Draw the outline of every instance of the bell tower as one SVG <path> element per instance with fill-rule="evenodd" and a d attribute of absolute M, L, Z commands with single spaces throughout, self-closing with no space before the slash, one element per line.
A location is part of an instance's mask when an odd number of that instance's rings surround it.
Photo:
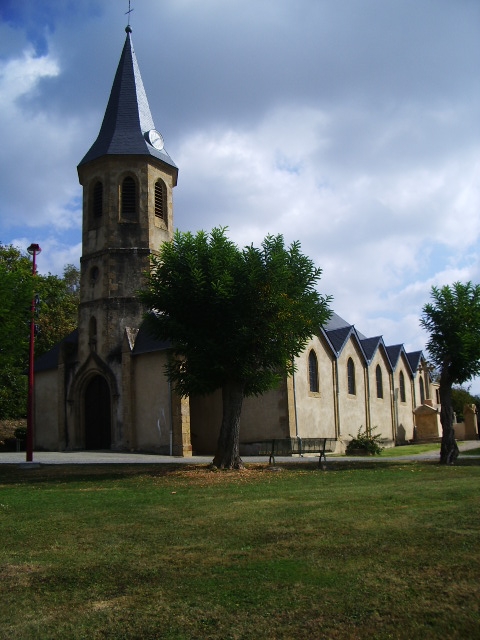
<path fill-rule="evenodd" d="M 78 166 L 79 181 L 83 188 L 83 220 L 78 343 L 78 371 L 75 383 L 74 405 L 85 406 L 86 388 L 95 388 L 94 377 L 101 378 L 97 388 L 104 387 L 110 394 L 111 448 L 128 446 L 121 428 L 126 409 L 122 392 L 122 348 L 126 332 L 131 336 L 138 330 L 145 310 L 136 294 L 143 285 L 145 273 L 150 270 L 150 255 L 157 253 L 162 243 L 173 237 L 172 192 L 177 183 L 178 169 L 164 148 L 163 138 L 155 127 L 132 43 L 131 28 L 127 25 L 125 42 L 98 137 Z M 84 409 L 83 414 L 77 412 L 76 443 L 81 446 L 89 439 L 84 435 L 85 413 Z"/>
<path fill-rule="evenodd" d="M 143 283 L 143 276 L 149 269 L 149 255 L 157 252 L 163 242 L 172 238 L 173 232 L 172 191 L 177 182 L 178 169 L 164 148 L 162 135 L 155 129 L 132 43 L 131 29 L 128 25 L 126 38 L 101 128 L 98 137 L 78 166 L 79 179 L 83 189 L 83 220 L 79 325 L 79 355 L 82 362 L 93 349 L 103 360 L 112 360 L 120 348 L 125 327 L 139 327 L 144 310 L 136 295 Z"/>

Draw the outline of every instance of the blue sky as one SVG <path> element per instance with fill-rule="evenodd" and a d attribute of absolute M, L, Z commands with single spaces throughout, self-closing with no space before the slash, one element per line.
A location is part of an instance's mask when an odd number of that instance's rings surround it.
<path fill-rule="evenodd" d="M 387 344 L 404 343 L 408 350 L 423 348 L 426 338 L 417 322 L 432 285 L 444 285 L 458 280 L 480 282 L 480 130 L 479 126 L 480 2 L 474 0 L 214 0 L 133 0 L 131 19 L 134 46 L 156 126 L 164 136 L 166 149 L 179 167 L 179 183 L 174 194 L 175 224 L 184 231 L 226 226 L 238 244 L 259 243 L 267 233 L 282 233 L 288 242 L 299 239 L 303 249 L 323 270 L 320 291 L 334 296 L 333 308 L 366 335 L 383 335 Z M 127 0 L 2 0 L 0 7 L 0 193 L 0 242 L 24 248 L 37 241 L 44 249 L 38 259 L 40 271 L 61 273 L 66 262 L 78 263 L 81 250 L 81 192 L 75 168 L 98 133 L 125 36 Z"/>

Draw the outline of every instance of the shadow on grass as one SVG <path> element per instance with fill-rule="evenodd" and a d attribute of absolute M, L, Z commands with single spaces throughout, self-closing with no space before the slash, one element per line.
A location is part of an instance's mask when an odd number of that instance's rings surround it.
<path fill-rule="evenodd" d="M 0 465 L 0 484 L 7 485 L 12 484 L 55 483 L 59 484 L 85 482 L 113 481 L 144 476 L 153 477 L 166 477 L 181 473 L 184 477 L 198 472 L 209 473 L 230 477 L 243 472 L 239 471 L 214 471 L 206 464 L 199 465 L 171 464 L 137 464 L 55 465 L 42 464 L 39 468 L 27 469 L 11 465 Z M 303 461 L 279 462 L 274 466 L 263 463 L 251 463 L 246 465 L 246 472 L 270 473 L 275 471 L 321 473 L 361 470 L 368 470 L 431 467 L 441 467 L 437 459 L 429 460 L 343 460 L 337 459 L 328 461 L 325 469 L 319 468 L 317 460 L 310 462 Z M 480 467 L 480 458 L 460 457 L 454 466 L 459 467 Z"/>

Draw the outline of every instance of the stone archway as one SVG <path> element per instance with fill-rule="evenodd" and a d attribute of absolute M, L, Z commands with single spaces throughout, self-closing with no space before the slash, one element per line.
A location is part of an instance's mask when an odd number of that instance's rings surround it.
<path fill-rule="evenodd" d="M 100 375 L 96 375 L 89 380 L 85 389 L 84 400 L 84 417 L 85 439 L 85 447 L 88 450 L 103 449 L 110 449 L 112 444 L 111 425 L 111 397 L 109 385 L 104 377 Z"/>

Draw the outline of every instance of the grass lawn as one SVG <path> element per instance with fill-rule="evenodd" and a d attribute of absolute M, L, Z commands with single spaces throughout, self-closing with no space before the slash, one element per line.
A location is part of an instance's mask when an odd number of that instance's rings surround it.
<path fill-rule="evenodd" d="M 316 463 L 289 464 L 276 471 L 254 464 L 242 472 L 213 472 L 205 468 L 143 465 L 49 466 L 24 471 L 10 464 L 0 468 L 0 639 L 153 639 L 264 639 L 480 638 L 480 461 L 470 458 L 451 468 L 432 463 L 364 462 L 346 463 L 331 459 L 327 473 L 316 469 Z"/>
<path fill-rule="evenodd" d="M 438 452 L 440 456 L 440 443 L 421 443 L 423 444 L 405 445 L 385 448 L 380 455 L 384 458 L 385 457 L 397 457 L 405 455 L 414 455 L 423 453 L 439 451 Z"/>

